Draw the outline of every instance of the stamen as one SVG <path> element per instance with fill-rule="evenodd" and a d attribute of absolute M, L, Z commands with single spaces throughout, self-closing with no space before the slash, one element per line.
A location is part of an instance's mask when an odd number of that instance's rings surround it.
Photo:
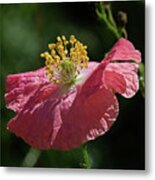
<path fill-rule="evenodd" d="M 57 37 L 57 41 L 54 45 L 54 43 L 49 44 L 48 46 L 51 52 L 45 52 L 41 54 L 41 58 L 45 58 L 46 74 L 46 75 L 50 81 L 56 84 L 64 84 L 68 83 L 75 82 L 76 79 L 81 70 L 88 67 L 88 63 L 89 57 L 88 59 L 86 48 L 87 50 L 87 46 L 85 46 L 76 39 L 74 35 L 71 35 L 69 41 L 68 40 L 67 41 L 65 36 L 59 36 Z"/>

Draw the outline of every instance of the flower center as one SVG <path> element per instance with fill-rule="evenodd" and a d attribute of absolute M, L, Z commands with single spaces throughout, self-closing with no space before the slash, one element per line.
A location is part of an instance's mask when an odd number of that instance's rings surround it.
<path fill-rule="evenodd" d="M 57 41 L 54 45 L 54 43 L 48 45 L 50 52 L 45 52 L 41 54 L 41 57 L 45 58 L 46 74 L 46 75 L 50 81 L 56 84 L 64 84 L 73 83 L 76 81 L 77 77 L 80 73 L 81 70 L 88 67 L 88 63 L 89 57 L 88 59 L 86 48 L 87 50 L 87 46 L 84 46 L 81 42 L 76 39 L 74 35 L 71 35 L 69 40 L 70 41 L 66 40 L 65 36 L 59 36 L 57 37 Z"/>

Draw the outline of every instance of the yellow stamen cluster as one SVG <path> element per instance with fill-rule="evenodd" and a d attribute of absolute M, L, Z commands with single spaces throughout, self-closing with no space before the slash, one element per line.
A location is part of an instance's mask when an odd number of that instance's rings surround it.
<path fill-rule="evenodd" d="M 69 40 L 70 41 L 66 40 L 65 36 L 59 36 L 57 37 L 57 41 L 54 45 L 54 43 L 48 45 L 50 52 L 45 52 L 41 54 L 41 57 L 45 58 L 46 72 L 46 74 L 50 81 L 57 84 L 62 83 L 64 84 L 74 82 L 79 74 L 81 69 L 86 68 L 88 67 L 88 63 L 89 57 L 88 59 L 86 48 L 87 50 L 87 46 L 84 46 L 81 42 L 76 39 L 74 35 L 71 35 Z"/>

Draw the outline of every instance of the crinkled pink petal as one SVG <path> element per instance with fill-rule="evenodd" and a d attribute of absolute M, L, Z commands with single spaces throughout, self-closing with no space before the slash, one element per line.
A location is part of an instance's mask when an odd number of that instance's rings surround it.
<path fill-rule="evenodd" d="M 112 89 L 114 93 L 116 92 L 122 95 L 127 98 L 133 97 L 139 88 L 138 75 L 137 77 L 138 64 L 135 64 L 141 62 L 141 53 L 137 50 L 136 50 L 131 42 L 123 38 L 121 38 L 113 47 L 109 53 L 104 60 L 103 60 L 101 64 L 105 64 L 106 61 L 107 63 L 103 76 L 103 80 L 107 86 L 107 87 Z M 127 62 L 130 60 L 136 62 L 136 63 Z M 116 61 L 115 63 L 113 62 Z"/>
<path fill-rule="evenodd" d="M 19 112 L 27 102 L 31 96 L 35 95 L 34 94 L 37 90 L 38 89 L 47 84 L 48 86 L 49 82 L 48 80 L 45 76 L 45 68 L 42 68 L 33 72 L 29 72 L 18 74 L 13 75 L 9 75 L 7 76 L 6 85 L 6 92 L 5 96 L 7 107 L 8 108 L 14 110 L 15 112 Z M 51 88 L 55 89 L 55 85 L 53 85 L 50 83 Z"/>
<path fill-rule="evenodd" d="M 69 112 L 62 120 L 62 124 L 61 128 L 58 133 L 56 139 L 53 143 L 52 148 L 57 149 L 64 150 L 71 149 L 77 147 L 78 147 L 82 144 L 90 140 L 92 140 L 102 135 L 107 132 L 115 121 L 117 117 L 119 109 L 117 100 L 114 94 L 110 91 L 103 87 L 101 88 L 96 89 L 94 93 L 88 90 L 88 94 L 87 95 L 87 90 L 82 88 L 81 86 L 78 90 L 76 98 Z"/>
<path fill-rule="evenodd" d="M 140 51 L 136 50 L 132 43 L 129 41 L 123 38 L 121 38 L 121 39 L 117 41 L 113 47 L 104 60 L 105 61 L 121 61 L 132 60 L 138 63 L 142 62 L 141 61 L 141 55 Z"/>
<path fill-rule="evenodd" d="M 103 67 L 107 67 L 105 62 L 105 66 L 98 65 L 91 75 L 87 79 L 83 85 L 77 87 L 77 93 L 76 98 L 68 114 L 64 120 L 67 119 L 58 134 L 56 140 L 53 145 L 54 148 L 59 149 L 69 149 L 80 146 L 82 144 L 97 137 L 102 135 L 109 130 L 112 125 L 115 121 L 117 117 L 119 109 L 118 103 L 116 98 L 112 91 L 111 91 L 104 86 L 103 78 L 102 78 L 104 70 Z M 59 143 L 61 139 L 61 143 Z"/>
<path fill-rule="evenodd" d="M 63 93 L 61 88 L 57 89 L 54 93 L 51 89 L 46 87 L 42 87 L 31 97 L 27 103 L 23 108 L 8 124 L 8 129 L 12 132 L 14 132 L 17 136 L 21 137 L 29 144 L 34 148 L 47 149 L 51 148 L 51 145 L 53 141 L 55 141 L 56 136 L 60 129 L 63 124 L 62 118 L 62 112 L 66 114 L 69 110 L 72 104 L 76 95 L 76 89 L 70 90 L 68 91 L 67 92 L 65 88 Z M 49 94 L 43 98 L 44 94 Z"/>
<path fill-rule="evenodd" d="M 25 141 L 33 147 L 43 149 L 53 149 L 66 150 L 74 148 L 79 146 L 83 143 L 87 141 L 95 138 L 105 133 L 111 126 L 115 120 L 117 116 L 118 112 L 118 105 L 117 100 L 113 93 L 107 89 L 102 86 L 95 88 L 96 82 L 102 80 L 102 75 L 99 80 L 94 81 L 91 76 L 97 77 L 95 72 L 92 75 L 92 71 L 94 71 L 94 67 L 99 65 L 96 63 L 90 63 L 88 70 L 82 73 L 87 74 L 88 80 L 85 81 L 85 83 L 71 88 L 64 87 L 62 88 L 58 88 L 53 92 L 50 86 L 43 86 L 36 91 L 29 99 L 22 109 L 8 124 L 8 129 L 13 132 L 18 136 L 22 137 Z M 90 89 L 87 89 L 89 85 Z"/>
<path fill-rule="evenodd" d="M 128 98 L 133 96 L 137 91 L 139 88 L 138 78 L 137 74 L 138 66 L 137 62 L 138 63 L 141 62 L 141 53 L 137 50 L 136 50 L 131 42 L 123 38 L 122 38 L 118 41 L 117 41 L 111 50 L 108 54 L 102 61 L 98 67 L 96 69 L 96 73 L 98 77 L 103 76 L 103 77 L 102 81 L 96 81 L 101 84 L 103 83 L 108 88 L 112 89 L 114 93 L 116 92 Z M 137 63 L 127 62 L 130 60 L 131 60 Z M 96 88 L 98 85 L 100 84 L 96 84 Z"/>
<path fill-rule="evenodd" d="M 105 82 L 110 90 L 111 87 L 115 93 L 116 92 L 127 98 L 129 98 L 135 95 L 139 88 L 139 84 L 137 72 L 138 68 L 139 65 L 134 63 L 109 63 L 106 67 L 103 77 Z"/>

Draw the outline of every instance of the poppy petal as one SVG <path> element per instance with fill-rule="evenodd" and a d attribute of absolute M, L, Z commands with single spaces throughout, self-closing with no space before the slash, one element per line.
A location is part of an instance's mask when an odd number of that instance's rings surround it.
<path fill-rule="evenodd" d="M 57 135 L 56 139 L 53 143 L 52 147 L 56 149 L 66 150 L 77 147 L 86 142 L 92 140 L 108 131 L 117 118 L 119 110 L 119 107 L 117 99 L 113 92 L 105 87 L 102 76 L 103 72 L 103 65 L 101 66 L 99 65 L 93 72 L 89 78 L 85 82 L 82 86 L 77 86 L 77 94 L 73 104 L 68 114 L 64 116 L 62 126 Z"/>
<path fill-rule="evenodd" d="M 78 147 L 82 144 L 90 140 L 92 140 L 102 135 L 107 132 L 115 121 L 117 117 L 119 109 L 117 100 L 114 94 L 106 89 L 107 88 L 102 87 L 101 89 L 95 90 L 97 91 L 91 94 L 90 93 L 86 94 L 86 91 L 81 89 L 78 93 L 76 99 L 73 104 L 71 108 L 69 113 L 62 119 L 62 125 L 58 133 L 55 141 L 53 142 L 52 147 L 53 148 L 57 149 L 66 150 Z"/>
<path fill-rule="evenodd" d="M 121 38 L 121 39 L 117 41 L 108 54 L 105 58 L 104 61 L 121 61 L 132 60 L 138 63 L 142 62 L 141 61 L 141 55 L 140 51 L 136 50 L 132 43 L 129 41 L 123 38 Z"/>
<path fill-rule="evenodd" d="M 41 69 L 35 71 L 12 75 L 8 75 L 6 81 L 6 91 L 5 98 L 7 106 L 7 108 L 14 110 L 16 112 L 20 112 L 23 107 L 29 99 L 37 90 L 42 85 L 49 84 L 48 80 L 45 76 L 45 68 L 41 68 Z"/>
<path fill-rule="evenodd" d="M 56 149 L 68 149 L 74 147 L 74 143 L 70 148 L 69 144 L 67 147 L 63 145 L 65 143 L 60 140 L 59 142 L 60 146 L 55 146 L 54 143 L 56 141 L 57 135 L 62 128 L 62 126 L 67 126 L 68 119 L 71 118 L 73 119 L 71 122 L 75 121 L 72 115 L 72 118 L 69 114 L 70 109 L 75 98 L 77 93 L 77 89 L 75 86 L 71 87 L 68 86 L 58 87 L 53 90 L 53 87 L 49 84 L 44 84 L 38 88 L 29 99 L 22 109 L 13 119 L 9 121 L 8 126 L 7 126 L 10 131 L 15 133 L 17 136 L 21 137 L 29 144 L 33 147 L 43 149 L 55 148 Z M 88 76 L 94 71 L 95 64 L 96 66 L 99 64 L 93 62 L 89 64 L 87 72 L 82 72 Z M 66 133 L 68 133 L 69 129 L 66 129 Z M 73 122 L 71 126 L 74 126 Z"/>
<path fill-rule="evenodd" d="M 138 68 L 139 65 L 134 63 L 109 63 L 106 67 L 103 77 L 105 82 L 109 89 L 110 87 L 113 91 L 118 93 L 127 98 L 129 98 L 135 95 L 139 88 L 139 84 L 137 72 Z"/>
<path fill-rule="evenodd" d="M 71 105 L 74 100 L 76 93 L 76 89 L 67 91 L 63 92 L 62 88 L 58 88 L 53 94 L 53 88 L 52 90 L 51 86 L 47 87 L 43 86 L 43 87 L 38 89 L 35 93 L 29 100 L 20 112 L 10 121 L 9 122 L 7 127 L 10 131 L 15 133 L 17 136 L 21 137 L 29 144 L 34 148 L 47 149 L 51 148 L 51 142 L 55 140 L 56 137 L 58 132 L 62 125 L 62 113 L 67 113 L 69 110 Z"/>

